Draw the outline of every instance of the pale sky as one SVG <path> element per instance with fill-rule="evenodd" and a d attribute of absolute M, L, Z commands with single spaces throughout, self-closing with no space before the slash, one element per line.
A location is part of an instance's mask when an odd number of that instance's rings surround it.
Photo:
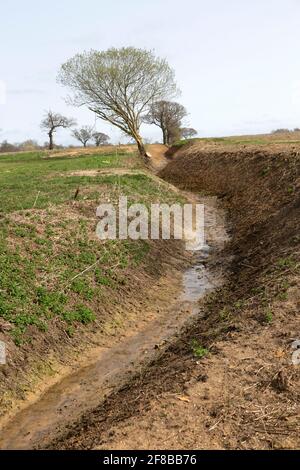
<path fill-rule="evenodd" d="M 76 118 L 79 125 L 94 124 L 94 115 L 87 110 L 75 108 L 66 104 L 67 90 L 56 83 L 56 77 L 61 64 L 78 52 L 91 49 L 105 50 L 110 47 L 132 46 L 154 50 L 158 56 L 165 57 L 175 70 L 177 82 L 183 93 L 178 101 L 185 105 L 189 113 L 187 124 L 197 129 L 201 137 L 268 132 L 279 127 L 300 128 L 300 0 L 106 0 L 53 0 L 49 2 L 37 0 L 2 0 L 0 7 L 1 18 L 0 39 L 0 141 L 5 139 L 15 143 L 32 137 L 42 143 L 47 140 L 39 126 L 45 110 L 50 109 Z M 97 129 L 111 135 L 116 143 L 120 138 L 120 133 L 98 120 Z M 75 143 L 67 129 L 57 132 L 56 142 L 64 144 Z M 143 135 L 154 140 L 161 136 L 157 127 L 144 127 Z M 7 90 L 5 104 L 1 91 L 5 84 Z"/>

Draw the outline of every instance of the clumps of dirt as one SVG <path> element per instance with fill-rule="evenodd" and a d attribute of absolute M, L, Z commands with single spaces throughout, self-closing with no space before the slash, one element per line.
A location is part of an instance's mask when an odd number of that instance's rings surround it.
<path fill-rule="evenodd" d="M 91 177 L 111 175 L 117 175 L 121 176 L 126 175 L 137 175 L 141 174 L 141 170 L 136 170 L 128 168 L 129 169 L 123 168 L 116 168 L 114 169 L 110 169 L 88 170 L 82 170 L 74 171 L 67 173 L 63 173 L 62 176 L 84 176 Z"/>
<path fill-rule="evenodd" d="M 150 367 L 138 374 L 125 386 L 108 397 L 102 405 L 73 426 L 66 437 L 53 444 L 53 448 L 85 449 L 92 448 L 129 449 L 135 448 L 169 449 L 259 449 L 298 448 L 300 444 L 299 436 L 300 388 L 300 366 L 292 362 L 295 340 L 300 339 L 299 298 L 300 260 L 300 201 L 299 197 L 300 177 L 300 156 L 298 150 L 276 147 L 276 151 L 250 147 L 234 149 L 215 148 L 203 150 L 202 145 L 192 144 L 175 152 L 170 163 L 161 172 L 160 176 L 182 189 L 204 194 L 217 194 L 228 212 L 232 238 L 224 253 L 232 257 L 228 284 L 209 295 L 201 306 L 199 319 L 175 342 L 162 352 Z M 199 350 L 210 353 L 195 358 L 193 344 L 199 345 Z"/>
<path fill-rule="evenodd" d="M 298 447 L 299 443 L 297 432 L 298 426 L 292 428 L 286 424 L 299 413 L 299 366 L 292 366 L 292 342 L 300 335 L 299 298 L 295 293 L 298 289 L 300 274 L 300 200 L 299 196 L 300 182 L 300 153 L 295 149 L 277 146 L 276 150 L 251 148 L 227 151 L 223 148 L 203 152 L 197 144 L 178 152 L 174 159 L 162 173 L 163 177 L 181 187 L 217 194 L 228 211 L 232 234 L 227 250 L 234 256 L 231 268 L 231 278 L 229 284 L 212 298 L 207 306 L 207 329 L 203 335 L 203 325 L 199 324 L 198 333 L 203 340 L 215 337 L 217 341 L 224 336 L 221 329 L 231 329 L 236 344 L 227 346 L 228 370 L 233 362 L 233 357 L 243 351 L 246 342 L 254 369 L 240 368 L 239 377 L 231 384 L 232 398 L 241 394 L 241 383 L 245 384 L 255 376 L 260 378 L 242 400 L 243 404 L 226 426 L 230 426 L 234 437 L 225 439 L 226 446 L 248 448 Z M 242 442 L 237 437 L 237 433 L 245 429 L 250 415 L 247 411 L 247 400 L 257 407 L 256 426 L 249 426 Z M 284 436 L 289 436 L 288 443 Z"/>
<path fill-rule="evenodd" d="M 149 156 L 150 160 L 150 165 L 155 174 L 156 173 L 157 173 L 164 168 L 166 164 L 166 160 L 165 156 L 167 151 L 168 151 L 168 147 L 166 145 L 158 144 L 152 144 L 147 146 L 147 152 Z"/>

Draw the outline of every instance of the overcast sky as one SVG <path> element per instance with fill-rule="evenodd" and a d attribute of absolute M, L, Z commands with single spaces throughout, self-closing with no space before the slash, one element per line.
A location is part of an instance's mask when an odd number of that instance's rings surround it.
<path fill-rule="evenodd" d="M 186 106 L 190 114 L 187 123 L 198 130 L 200 136 L 215 136 L 267 132 L 280 127 L 300 127 L 300 0 L 108 0 L 54 0 L 47 2 L 36 0 L 4 0 L 0 6 L 1 21 L 0 38 L 0 91 L 5 83 L 7 91 L 5 103 L 0 95 L 0 141 L 6 139 L 12 142 L 33 138 L 43 143 L 46 139 L 39 127 L 44 111 L 50 109 L 77 118 L 79 125 L 94 124 L 95 120 L 91 112 L 69 106 L 64 102 L 67 91 L 55 82 L 60 65 L 76 53 L 90 48 L 104 50 L 110 47 L 133 46 L 155 50 L 156 54 L 166 58 L 175 70 L 178 84 L 183 93 L 178 101 Z M 108 133 L 118 142 L 120 133 L 98 120 L 97 129 Z M 74 142 L 66 129 L 57 133 L 56 142 L 66 144 Z M 143 129 L 144 136 L 156 139 L 160 136 L 156 127 Z"/>

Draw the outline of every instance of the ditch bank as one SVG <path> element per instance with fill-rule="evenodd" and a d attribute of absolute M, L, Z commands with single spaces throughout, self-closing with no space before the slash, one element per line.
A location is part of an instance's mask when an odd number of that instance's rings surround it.
<path fill-rule="evenodd" d="M 79 350 L 74 341 L 67 349 L 64 342 L 60 343 L 61 363 L 70 365 L 61 371 L 57 367 L 56 361 L 52 361 L 53 379 L 46 374 L 40 374 L 45 384 L 37 386 L 35 394 L 24 393 L 24 402 L 13 408 L 13 412 L 2 421 L 2 429 L 0 435 L 0 448 L 5 449 L 27 449 L 48 446 L 50 442 L 64 436 L 69 428 L 84 416 L 105 403 L 107 398 L 132 380 L 140 370 L 145 370 L 180 334 L 183 329 L 199 315 L 198 301 L 224 281 L 223 266 L 216 264 L 213 258 L 223 247 L 227 239 L 224 215 L 214 197 L 199 198 L 184 192 L 183 197 L 193 203 L 199 202 L 205 205 L 207 245 L 201 251 L 194 254 L 185 250 L 184 243 L 180 241 L 150 241 L 149 252 L 144 256 L 143 263 L 122 273 L 122 279 L 126 278 L 126 282 L 114 290 L 106 300 L 105 306 L 111 316 L 110 322 L 99 325 L 97 321 L 92 330 L 86 331 L 84 337 L 79 340 Z M 171 185 L 170 190 L 177 192 Z M 116 266 L 116 278 L 119 272 Z"/>
<path fill-rule="evenodd" d="M 67 200 L 61 204 L 41 209 L 36 208 L 0 214 L 0 255 L 2 263 L 0 277 L 0 341 L 6 344 L 6 364 L 0 364 L 0 421 L 2 430 L 8 420 L 32 403 L 36 402 L 43 393 L 64 378 L 94 361 L 98 352 L 115 345 L 121 339 L 128 338 L 152 321 L 156 312 L 158 319 L 160 310 L 174 298 L 181 284 L 182 270 L 192 262 L 181 241 L 140 240 L 134 243 L 130 240 L 101 242 L 96 236 L 97 219 L 95 215 L 97 200 L 87 197 L 88 191 L 96 191 L 94 198 L 108 197 L 117 202 L 120 189 L 119 175 L 116 175 L 118 186 L 113 185 L 113 176 L 108 177 L 109 184 L 104 185 L 98 180 L 95 186 L 91 177 L 86 188 L 82 183 L 81 190 L 86 195 L 77 201 Z M 166 193 L 177 200 L 177 194 L 166 184 L 159 183 L 142 173 L 138 175 L 122 176 L 124 191 L 139 178 L 143 181 L 143 195 L 134 189 L 135 198 L 150 201 L 160 197 L 165 201 Z M 84 305 L 79 316 L 78 305 Z M 25 287 L 30 286 L 27 294 Z"/>
<path fill-rule="evenodd" d="M 272 153 L 260 148 L 204 151 L 199 144 L 193 144 L 176 152 L 167 166 L 161 171 L 160 176 L 183 190 L 190 190 L 204 196 L 213 194 L 218 196 L 229 215 L 231 240 L 217 258 L 216 263 L 230 262 L 227 282 L 199 303 L 201 314 L 145 367 L 119 389 L 112 392 L 99 407 L 85 414 L 62 436 L 51 443 L 50 448 L 73 449 L 166 449 L 294 449 L 299 447 L 299 369 L 296 350 L 300 337 L 299 307 L 300 245 L 299 229 L 300 225 L 300 159 L 298 150 L 282 148 Z"/>

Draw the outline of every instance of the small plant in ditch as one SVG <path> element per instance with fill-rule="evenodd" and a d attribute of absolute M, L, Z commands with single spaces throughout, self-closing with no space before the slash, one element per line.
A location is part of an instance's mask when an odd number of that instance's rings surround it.
<path fill-rule="evenodd" d="M 272 323 L 273 319 L 273 313 L 271 309 L 267 309 L 269 310 L 266 310 L 264 318 L 265 323 L 269 323 L 268 324 Z"/>
<path fill-rule="evenodd" d="M 203 358 L 208 355 L 209 352 L 207 348 L 205 348 L 195 339 L 193 339 L 191 343 L 191 345 L 192 351 L 194 356 L 199 359 Z"/>

